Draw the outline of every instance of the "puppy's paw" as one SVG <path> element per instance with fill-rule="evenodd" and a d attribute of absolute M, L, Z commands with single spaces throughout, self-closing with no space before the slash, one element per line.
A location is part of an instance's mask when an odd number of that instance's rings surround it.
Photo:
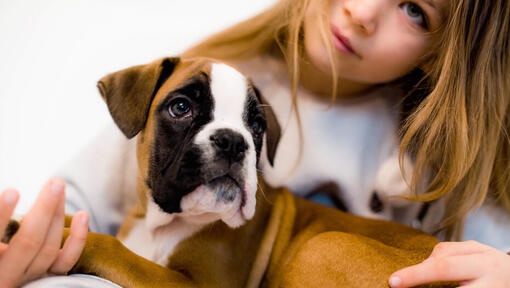
<path fill-rule="evenodd" d="M 3 236 L 1 241 L 4 243 L 8 244 L 12 238 L 18 230 L 20 226 L 18 221 L 14 220 L 10 220 L 6 228 Z"/>

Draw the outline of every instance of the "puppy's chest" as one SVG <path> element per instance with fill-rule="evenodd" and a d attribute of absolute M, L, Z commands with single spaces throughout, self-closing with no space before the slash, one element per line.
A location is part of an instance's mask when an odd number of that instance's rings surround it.
<path fill-rule="evenodd" d="M 199 230 L 201 226 L 188 225 L 177 223 L 174 225 L 153 230 L 148 228 L 143 218 L 139 220 L 135 220 L 135 223 L 129 234 L 123 239 L 120 240 L 128 249 L 140 256 L 164 266 L 168 265 L 168 260 L 175 248 L 179 243 L 192 235 Z"/>
<path fill-rule="evenodd" d="M 274 194 L 267 188 L 265 197 L 260 197 L 261 201 L 257 202 L 257 212 L 252 219 L 245 224 L 235 229 L 228 226 L 223 221 L 218 221 L 205 225 L 194 224 L 177 217 L 159 218 L 160 222 L 154 221 L 149 212 L 147 218 L 137 219 L 126 237 L 120 240 L 126 247 L 135 253 L 145 258 L 191 278 L 196 282 L 198 287 L 208 287 L 212 283 L 221 283 L 221 287 L 244 287 L 250 276 L 254 267 L 253 263 L 259 254 L 266 255 L 267 244 L 261 245 L 271 214 Z M 172 220 L 171 223 L 162 220 Z M 161 227 L 154 229 L 147 227 Z M 261 246 L 266 248 L 260 251 Z M 263 270 L 265 266 L 261 266 Z"/>

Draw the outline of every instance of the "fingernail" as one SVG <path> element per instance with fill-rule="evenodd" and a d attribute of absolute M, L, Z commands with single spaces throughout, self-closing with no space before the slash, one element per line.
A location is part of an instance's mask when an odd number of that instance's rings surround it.
<path fill-rule="evenodd" d="M 401 284 L 401 280 L 400 278 L 396 276 L 392 276 L 391 278 L 390 276 L 389 283 L 390 287 L 397 287 Z"/>
<path fill-rule="evenodd" d="M 51 192 L 55 195 L 59 195 L 61 192 L 64 186 L 62 182 L 58 180 L 54 181 L 53 182 L 51 188 Z"/>
<path fill-rule="evenodd" d="M 83 225 L 87 225 L 88 223 L 88 214 L 84 213 L 85 214 L 81 217 L 81 221 Z"/>
<path fill-rule="evenodd" d="M 3 202 L 10 205 L 16 202 L 18 198 L 18 193 L 17 193 L 13 190 L 8 190 L 4 193 Z"/>

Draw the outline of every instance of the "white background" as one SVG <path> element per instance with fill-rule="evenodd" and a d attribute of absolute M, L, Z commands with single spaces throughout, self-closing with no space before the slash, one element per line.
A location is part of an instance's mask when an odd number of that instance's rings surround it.
<path fill-rule="evenodd" d="M 176 55 L 187 47 L 209 35 L 256 14 L 273 4 L 276 0 L 137 0 L 0 0 L 0 191 L 10 186 L 20 190 L 21 198 L 16 213 L 24 213 L 31 205 L 44 182 L 61 166 L 98 133 L 111 119 L 96 89 L 96 81 L 106 74 L 130 66 L 147 63 L 160 57 Z"/>

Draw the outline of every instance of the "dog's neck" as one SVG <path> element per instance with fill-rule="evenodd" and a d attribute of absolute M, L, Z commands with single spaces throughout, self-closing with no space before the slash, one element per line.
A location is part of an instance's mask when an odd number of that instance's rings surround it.
<path fill-rule="evenodd" d="M 163 212 L 150 198 L 147 202 L 146 207 L 145 224 L 148 229 L 154 233 L 159 229 L 166 226 L 171 226 L 172 223 L 176 222 L 176 214 L 171 214 Z"/>
<path fill-rule="evenodd" d="M 170 214 L 163 211 L 154 202 L 149 195 L 146 187 L 142 190 L 139 190 L 139 199 L 130 216 L 132 221 L 124 221 L 126 226 L 121 228 L 118 236 L 125 246 L 140 256 L 164 266 L 168 263 L 168 256 L 172 254 L 177 244 L 201 230 L 206 224 L 189 223 L 185 218 L 181 217 L 177 214 Z"/>

